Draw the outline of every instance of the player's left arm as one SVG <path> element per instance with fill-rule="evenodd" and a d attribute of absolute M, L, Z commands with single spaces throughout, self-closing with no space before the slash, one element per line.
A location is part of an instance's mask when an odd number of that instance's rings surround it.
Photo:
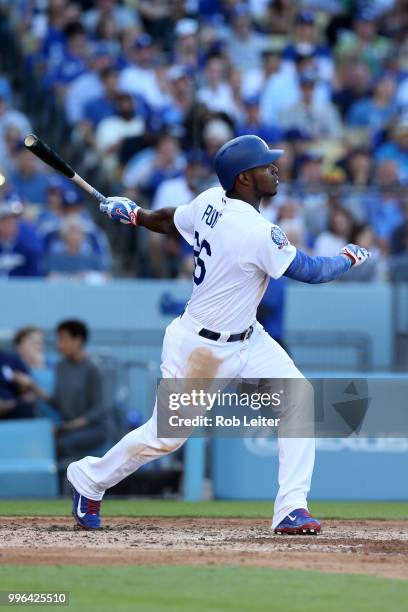
<path fill-rule="evenodd" d="M 353 244 L 348 244 L 334 257 L 309 256 L 290 243 L 285 234 L 278 226 L 267 223 L 259 223 L 256 229 L 248 231 L 247 236 L 241 240 L 240 266 L 249 272 L 254 268 L 259 268 L 275 279 L 283 275 L 302 282 L 315 284 L 332 281 L 348 271 L 351 267 L 361 265 L 371 254 L 365 249 Z"/>
<path fill-rule="evenodd" d="M 314 256 L 310 256 L 301 251 L 297 250 L 295 257 L 283 275 L 299 281 L 314 284 L 328 282 L 334 280 L 345 273 L 353 266 L 358 266 L 365 262 L 371 254 L 365 249 L 353 244 L 347 244 L 336 256 L 330 257 Z"/>
<path fill-rule="evenodd" d="M 101 212 L 105 213 L 109 218 L 127 225 L 142 226 L 154 232 L 164 234 L 177 234 L 178 232 L 174 222 L 174 214 L 177 209 L 172 207 L 162 208 L 154 211 L 144 209 L 126 197 L 109 197 L 106 203 L 101 203 L 100 208 Z"/>

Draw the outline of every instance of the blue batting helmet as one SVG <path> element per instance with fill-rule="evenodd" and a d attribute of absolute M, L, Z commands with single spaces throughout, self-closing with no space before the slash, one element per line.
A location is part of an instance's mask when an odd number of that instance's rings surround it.
<path fill-rule="evenodd" d="M 275 149 L 270 149 L 265 141 L 259 137 L 254 135 L 245 135 L 233 139 L 224 144 L 217 152 L 215 156 L 215 167 L 218 178 L 225 191 L 228 191 L 232 189 L 236 176 L 241 172 L 254 168 L 266 165 L 276 161 L 283 154 L 283 150 Z"/>

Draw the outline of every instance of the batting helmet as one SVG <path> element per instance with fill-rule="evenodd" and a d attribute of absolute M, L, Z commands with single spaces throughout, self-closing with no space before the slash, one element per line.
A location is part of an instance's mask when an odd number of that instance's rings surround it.
<path fill-rule="evenodd" d="M 233 139 L 225 143 L 217 152 L 215 158 L 215 167 L 218 178 L 225 191 L 228 191 L 232 189 L 236 176 L 241 172 L 254 168 L 266 165 L 276 161 L 283 154 L 283 150 L 275 149 L 270 149 L 265 141 L 259 137 L 254 135 L 245 135 Z"/>

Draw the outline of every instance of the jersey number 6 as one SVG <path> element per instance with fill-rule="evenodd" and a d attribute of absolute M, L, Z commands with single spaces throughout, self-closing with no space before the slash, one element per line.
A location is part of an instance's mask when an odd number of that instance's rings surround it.
<path fill-rule="evenodd" d="M 194 239 L 195 237 L 194 253 L 195 263 L 195 267 L 193 277 L 194 283 L 199 286 L 203 281 L 205 277 L 206 271 L 205 264 L 203 260 L 200 256 L 204 249 L 208 256 L 211 256 L 211 248 L 209 243 L 204 239 L 200 244 L 199 233 L 195 230 Z"/>

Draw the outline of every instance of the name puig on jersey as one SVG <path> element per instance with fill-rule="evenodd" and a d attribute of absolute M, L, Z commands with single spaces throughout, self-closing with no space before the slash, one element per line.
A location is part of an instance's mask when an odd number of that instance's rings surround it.
<path fill-rule="evenodd" d="M 212 228 L 214 228 L 214 227 L 222 215 L 222 212 L 216 210 L 213 205 L 209 204 L 208 205 L 205 210 L 201 219 L 201 220 L 205 220 L 205 223 Z"/>

